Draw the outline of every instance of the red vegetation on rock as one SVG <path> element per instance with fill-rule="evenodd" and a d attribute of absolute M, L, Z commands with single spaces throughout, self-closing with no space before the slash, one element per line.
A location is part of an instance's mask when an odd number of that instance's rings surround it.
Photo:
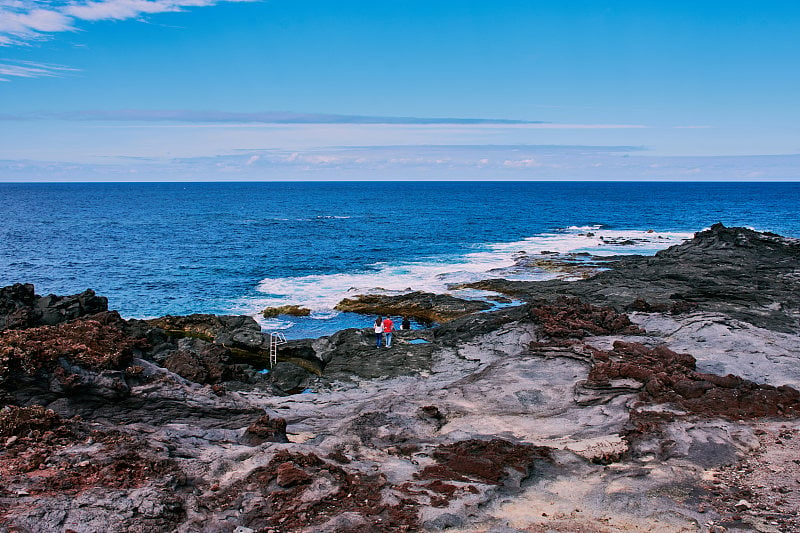
<path fill-rule="evenodd" d="M 313 479 L 305 471 L 295 466 L 290 460 L 278 466 L 277 471 L 276 482 L 280 487 L 287 488 L 303 484 L 308 484 Z"/>
<path fill-rule="evenodd" d="M 21 408 L 16 406 L 7 406 L 0 410 L 0 438 L 25 436 L 29 433 L 35 431 L 43 432 L 62 425 L 62 420 L 55 412 L 42 406 L 37 405 L 25 408 Z"/>
<path fill-rule="evenodd" d="M 645 401 L 658 403 L 673 402 L 689 412 L 711 416 L 721 416 L 738 419 L 779 416 L 792 417 L 800 416 L 800 392 L 788 386 L 776 387 L 752 382 L 733 375 L 721 376 L 697 372 L 694 358 L 688 354 L 679 354 L 662 346 L 650 349 L 640 344 L 617 341 L 606 355 L 608 360 L 598 362 L 589 373 L 589 382 L 601 386 L 611 380 L 630 378 L 645 384 L 640 396 Z"/>
<path fill-rule="evenodd" d="M 517 470 L 524 477 L 528 476 L 536 460 L 551 460 L 551 452 L 550 448 L 525 444 L 515 444 L 502 439 L 494 439 L 490 441 L 472 439 L 439 446 L 432 454 L 438 464 L 425 467 L 416 477 L 422 479 L 432 479 L 468 482 L 478 482 L 499 485 L 509 476 L 509 469 Z"/>
<path fill-rule="evenodd" d="M 131 338 L 119 328 L 115 320 L 121 320 L 118 314 L 112 312 L 95 315 L 54 326 L 43 326 L 22 330 L 7 330 L 0 333 L 0 384 L 3 384 L 10 373 L 20 371 L 32 376 L 40 370 L 51 370 L 60 358 L 87 369 L 97 371 L 108 369 L 123 369 L 131 362 L 134 348 L 144 347 L 144 340 Z"/>
<path fill-rule="evenodd" d="M 220 510 L 247 508 L 242 517 L 242 524 L 253 529 L 275 529 L 279 531 L 293 531 L 310 530 L 346 513 L 360 518 L 356 522 L 343 530 L 355 532 L 390 532 L 418 530 L 417 502 L 405 499 L 394 506 L 383 502 L 382 490 L 389 487 L 383 474 L 367 475 L 349 472 L 338 465 L 326 462 L 314 454 L 293 453 L 282 449 L 275 455 L 268 465 L 256 469 L 244 479 L 231 486 L 216 491 L 208 504 L 215 506 Z"/>
<path fill-rule="evenodd" d="M 37 405 L 29 407 L 6 406 L 0 413 L 0 436 L 5 439 L 4 448 L 0 455 L 0 475 L 6 487 L 14 487 L 26 494 L 43 498 L 63 493 L 76 494 L 95 487 L 119 489 L 137 488 L 147 484 L 174 485 L 182 483 L 185 477 L 172 459 L 161 458 L 143 442 L 118 432 L 92 430 L 89 425 L 78 418 L 64 420 L 53 411 Z"/>
<path fill-rule="evenodd" d="M 579 298 L 560 298 L 553 304 L 546 304 L 531 308 L 533 319 L 540 323 L 542 334 L 552 338 L 581 338 L 592 335 L 604 335 L 617 334 L 634 335 L 641 334 L 642 330 L 631 323 L 627 315 L 620 314 L 608 307 L 599 307 L 584 303 Z"/>

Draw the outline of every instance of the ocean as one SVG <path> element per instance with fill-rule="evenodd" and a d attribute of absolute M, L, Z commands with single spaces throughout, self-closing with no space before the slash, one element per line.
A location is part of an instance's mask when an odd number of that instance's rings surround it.
<path fill-rule="evenodd" d="M 365 182 L 0 184 L 0 287 L 17 282 L 34 283 L 38 294 L 71 294 L 90 288 L 109 298 L 109 306 L 128 318 L 197 313 L 255 315 L 266 331 L 283 331 L 287 338 L 317 337 L 348 327 L 369 327 L 372 318 L 333 311 L 333 306 L 343 298 L 367 292 L 396 293 L 413 290 L 451 292 L 454 284 L 495 277 L 518 279 L 570 278 L 568 273 L 522 264 L 521 258 L 586 252 L 597 255 L 650 254 L 683 240 L 716 222 L 800 237 L 800 183 L 477 182 L 405 182 L 376 180 Z M 294 303 L 312 309 L 311 317 L 264 319 L 258 314 L 264 307 Z M 475 291 L 455 291 L 464 297 L 482 297 Z"/>

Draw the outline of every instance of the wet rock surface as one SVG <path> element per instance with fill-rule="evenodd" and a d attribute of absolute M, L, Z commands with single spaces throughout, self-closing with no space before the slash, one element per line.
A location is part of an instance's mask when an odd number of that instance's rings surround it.
<path fill-rule="evenodd" d="M 573 283 L 501 284 L 527 304 L 460 316 L 431 329 L 396 332 L 392 348 L 375 348 L 372 329 L 348 329 L 331 336 L 286 343 L 268 373 L 269 340 L 251 318 L 204 315 L 127 321 L 107 310 L 72 304 L 55 324 L 30 319 L 38 301 L 30 285 L 2 289 L 0 348 L 0 531 L 193 531 L 326 532 L 463 531 L 497 532 L 736 531 L 798 531 L 797 447 L 800 401 L 800 337 L 796 319 L 798 284 L 797 242 L 771 235 L 718 226 L 654 258 L 617 259 L 612 270 Z M 727 298 L 741 280 L 741 295 Z M 749 271 L 772 264 L 768 273 Z"/>

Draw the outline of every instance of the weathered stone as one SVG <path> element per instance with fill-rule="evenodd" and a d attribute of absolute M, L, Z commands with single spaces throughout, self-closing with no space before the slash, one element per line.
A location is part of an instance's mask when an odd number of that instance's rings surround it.
<path fill-rule="evenodd" d="M 282 418 L 271 418 L 267 415 L 263 415 L 249 426 L 246 431 L 249 441 L 254 444 L 260 444 L 264 442 L 279 442 L 283 443 L 288 442 L 286 431 L 286 420 Z"/>
<path fill-rule="evenodd" d="M 0 530 L 202 531 L 395 532 L 454 528 L 481 531 L 602 531 L 638 527 L 692 532 L 701 524 L 735 524 L 768 511 L 781 530 L 799 531 L 797 507 L 789 491 L 798 475 L 791 446 L 797 438 L 800 396 L 796 377 L 797 334 L 755 329 L 724 312 L 724 296 L 684 300 L 675 287 L 701 287 L 700 264 L 708 281 L 728 275 L 726 253 L 782 257 L 787 243 L 758 237 L 728 239 L 715 227 L 708 252 L 705 264 L 699 247 L 688 246 L 684 271 L 667 252 L 663 280 L 656 275 L 661 258 L 614 259 L 611 272 L 567 285 L 564 294 L 582 299 L 559 302 L 550 281 L 528 291 L 528 304 L 460 317 L 432 329 L 397 332 L 392 348 L 376 349 L 370 328 L 346 330 L 326 338 L 292 341 L 279 349 L 278 358 L 318 365 L 298 382 L 314 394 L 288 395 L 255 370 L 265 367 L 264 337 L 248 318 L 172 317 L 157 326 L 104 313 L 92 318 L 96 323 L 85 332 L 118 331 L 120 341 L 147 339 L 149 345 L 131 345 L 131 358 L 116 360 L 92 340 L 96 356 L 83 359 L 54 341 L 55 333 L 78 343 L 60 328 L 83 320 L 36 331 L 22 343 L 7 342 L 14 366 L 0 390 L 0 402 L 12 405 L 0 413 Z M 159 365 L 179 351 L 191 359 L 196 380 L 211 384 L 204 356 L 217 363 L 230 379 L 210 386 L 184 379 Z M 39 340 L 57 347 L 52 357 L 34 357 L 13 350 Z M 792 318 L 792 296 L 775 284 L 766 287 L 779 297 L 772 309 Z M 720 485 L 707 478 L 711 470 L 732 472 Z M 783 288 L 796 291 L 799 277 L 786 274 Z M 751 503 L 751 513 L 731 507 L 741 497 Z M 17 287 L 17 300 L 31 299 L 32 290 Z M 243 366 L 244 354 L 261 361 L 254 369 Z M 21 369 L 22 360 L 36 361 L 32 375 Z M 635 315 L 619 314 L 638 298 Z M 773 435 L 772 448 L 762 448 L 764 435 Z M 281 362 L 277 367 L 291 375 L 296 369 Z M 745 468 L 738 462 L 746 455 L 754 460 Z M 763 252 L 768 243 L 784 250 Z M 688 302 L 683 316 L 674 312 Z M 757 383 L 762 374 L 772 385 Z M 117 395 L 123 382 L 129 392 Z M 408 344 L 419 337 L 428 343 Z"/>
<path fill-rule="evenodd" d="M 32 284 L 18 284 L 0 288 L 0 331 L 7 329 L 22 329 L 44 325 L 56 325 L 66 321 L 89 315 L 100 313 L 108 310 L 106 297 L 98 297 L 91 289 L 79 294 L 68 296 L 60 296 L 50 295 L 43 297 L 36 295 Z"/>
<path fill-rule="evenodd" d="M 408 316 L 424 322 L 432 323 L 436 322 L 440 323 L 449 321 L 459 317 L 480 311 L 490 309 L 491 305 L 484 302 L 460 299 L 453 296 L 419 292 L 414 292 L 406 294 L 393 296 L 379 295 L 361 295 L 354 298 L 346 298 L 336 305 L 337 310 L 364 314 L 388 316 Z"/>
<path fill-rule="evenodd" d="M 262 312 L 262 316 L 266 318 L 273 318 L 280 315 L 301 316 L 308 316 L 311 314 L 311 310 L 297 305 L 286 305 L 282 306 L 265 308 Z"/>
<path fill-rule="evenodd" d="M 301 391 L 306 388 L 312 375 L 303 368 L 291 363 L 279 362 L 270 369 L 269 375 L 269 379 L 276 388 L 288 394 L 293 394 Z"/>

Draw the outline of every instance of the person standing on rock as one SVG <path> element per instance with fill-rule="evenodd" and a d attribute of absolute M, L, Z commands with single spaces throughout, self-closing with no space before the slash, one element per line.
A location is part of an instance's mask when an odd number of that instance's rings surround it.
<path fill-rule="evenodd" d="M 411 329 L 410 325 L 410 321 L 408 317 L 404 316 L 401 325 L 401 330 L 409 330 Z"/>
<path fill-rule="evenodd" d="M 374 322 L 374 330 L 376 338 L 376 347 L 380 348 L 383 335 L 383 318 L 379 315 Z"/>
<path fill-rule="evenodd" d="M 387 316 L 383 321 L 382 325 L 383 327 L 383 331 L 385 338 L 385 345 L 387 348 L 391 346 L 392 334 L 394 330 L 394 326 L 393 322 L 390 317 Z"/>

